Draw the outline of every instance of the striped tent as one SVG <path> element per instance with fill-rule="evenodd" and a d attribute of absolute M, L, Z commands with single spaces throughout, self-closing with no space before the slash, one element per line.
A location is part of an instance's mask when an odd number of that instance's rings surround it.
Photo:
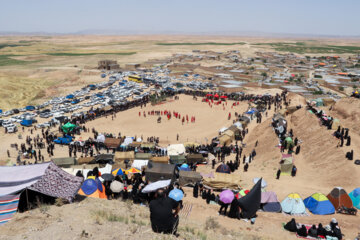
<path fill-rule="evenodd" d="M 13 215 L 17 210 L 18 207 L 20 194 L 16 194 L 18 195 L 8 195 L 0 197 L 0 225 L 1 225 L 7 222 L 11 219 Z"/>

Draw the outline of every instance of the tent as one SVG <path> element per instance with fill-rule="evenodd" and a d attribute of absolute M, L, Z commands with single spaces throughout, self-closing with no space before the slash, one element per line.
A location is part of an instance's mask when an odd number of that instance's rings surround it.
<path fill-rule="evenodd" d="M 149 160 L 152 156 L 152 154 L 150 153 L 136 153 L 135 155 L 135 159 Z"/>
<path fill-rule="evenodd" d="M 230 174 L 231 172 L 231 170 L 229 166 L 225 164 L 223 164 L 219 165 L 216 169 L 216 172 L 221 173 L 225 173 Z"/>
<path fill-rule="evenodd" d="M 219 144 L 222 146 L 226 146 L 231 144 L 232 140 L 230 136 L 226 135 L 221 135 L 219 138 Z"/>
<path fill-rule="evenodd" d="M 66 134 L 74 130 L 76 126 L 76 125 L 69 122 L 65 124 L 61 127 L 64 133 Z"/>
<path fill-rule="evenodd" d="M 184 163 L 179 167 L 180 172 L 181 171 L 191 171 L 191 170 L 188 164 Z"/>
<path fill-rule="evenodd" d="M 62 158 L 53 158 L 51 159 L 57 166 L 62 167 L 68 168 L 73 165 L 77 164 L 76 158 L 72 157 L 66 157 Z"/>
<path fill-rule="evenodd" d="M 233 131 L 229 129 L 227 130 L 222 134 L 225 135 L 226 135 L 230 137 L 232 141 L 233 140 L 235 139 L 235 135 L 234 131 Z"/>
<path fill-rule="evenodd" d="M 326 196 L 335 208 L 336 209 L 343 206 L 348 208 L 352 208 L 353 206 L 352 200 L 344 189 L 340 187 L 336 187 Z"/>
<path fill-rule="evenodd" d="M 281 206 L 279 201 L 275 192 L 269 191 L 267 192 L 262 192 L 261 195 L 261 199 L 262 209 L 266 212 L 281 212 Z"/>
<path fill-rule="evenodd" d="M 105 139 L 104 143 L 107 148 L 113 148 L 117 149 L 120 145 L 121 141 L 121 139 L 115 138 L 105 138 Z"/>
<path fill-rule="evenodd" d="M 311 212 L 314 214 L 320 215 L 324 215 L 331 214 L 335 213 L 335 209 L 334 207 L 327 197 L 321 193 L 315 193 L 308 197 L 309 198 L 304 199 L 304 203 L 305 205 L 309 210 Z"/>
<path fill-rule="evenodd" d="M 83 181 L 83 178 L 70 175 L 57 166 L 52 162 L 45 162 L 47 163 L 17 166 L 4 166 L 0 167 L 0 181 L 1 185 L 0 190 L 0 224 L 9 220 L 17 209 L 17 205 L 23 196 L 19 194 L 26 189 L 33 191 L 35 193 L 34 198 L 38 194 L 42 194 L 49 197 L 56 198 L 62 198 L 71 202 L 74 198 L 80 187 Z M 24 194 L 24 198 L 26 195 L 26 201 L 31 201 L 35 199 L 28 198 L 28 194 Z M 9 204 L 4 204 L 4 201 L 8 201 Z"/>
<path fill-rule="evenodd" d="M 340 120 L 338 119 L 333 119 L 332 127 L 331 125 L 332 130 L 337 130 L 340 125 Z"/>
<path fill-rule="evenodd" d="M 95 157 L 95 162 L 101 164 L 108 164 L 106 163 L 113 164 L 114 162 L 114 155 L 112 154 L 100 154 Z"/>
<path fill-rule="evenodd" d="M 151 157 L 150 160 L 157 163 L 162 163 L 167 164 L 169 161 L 169 157 L 167 156 L 160 156 L 158 157 Z"/>
<path fill-rule="evenodd" d="M 359 210 L 360 208 L 360 188 L 357 188 L 353 190 L 349 195 L 349 196 L 351 199 L 354 207 L 358 208 Z"/>
<path fill-rule="evenodd" d="M 134 160 L 131 166 L 131 167 L 135 168 L 139 170 L 142 170 L 142 168 L 148 165 L 148 161 L 150 160 L 136 160 L 138 159 Z"/>
<path fill-rule="evenodd" d="M 200 144 L 195 142 L 186 142 L 184 143 L 183 143 L 185 147 L 196 147 L 200 146 Z"/>
<path fill-rule="evenodd" d="M 133 142 L 133 138 L 131 137 L 126 137 L 121 145 L 122 146 L 127 146 Z"/>
<path fill-rule="evenodd" d="M 155 143 L 149 142 L 145 142 L 141 143 L 141 148 L 145 148 L 154 149 L 155 147 Z"/>
<path fill-rule="evenodd" d="M 173 164 L 168 164 L 154 163 L 150 161 L 149 160 L 148 166 L 145 172 L 146 181 L 147 180 L 151 182 L 155 182 L 160 180 L 169 179 L 175 179 L 175 165 Z"/>
<path fill-rule="evenodd" d="M 287 176 L 291 175 L 292 170 L 293 166 L 293 158 L 291 154 L 284 154 L 283 153 L 282 158 L 280 165 L 281 175 L 285 175 Z"/>
<path fill-rule="evenodd" d="M 236 189 L 240 189 L 240 184 L 241 180 L 239 175 L 222 173 L 216 173 L 218 172 L 211 174 L 202 174 L 202 175 L 204 179 L 203 184 L 208 187 L 210 188 L 222 190 L 220 189 L 231 189 L 235 190 Z"/>
<path fill-rule="evenodd" d="M 290 193 L 281 203 L 281 207 L 283 212 L 288 214 L 295 215 L 302 215 L 306 214 L 306 210 L 305 205 L 299 194 L 295 193 Z"/>
<path fill-rule="evenodd" d="M 186 160 L 185 156 L 183 155 L 170 155 L 170 163 L 173 164 L 181 164 L 185 162 Z"/>
<path fill-rule="evenodd" d="M 190 154 L 186 156 L 186 162 L 189 164 L 194 163 L 192 164 L 197 163 L 202 163 L 204 162 L 204 158 L 202 154 Z"/>
<path fill-rule="evenodd" d="M 99 179 L 86 179 L 79 190 L 78 194 L 81 195 L 89 197 L 106 199 L 107 197 L 105 193 L 105 188 Z"/>
<path fill-rule="evenodd" d="M 99 134 L 101 135 L 98 135 L 96 141 L 98 142 L 105 143 L 106 138 L 105 137 L 103 134 Z"/>
<path fill-rule="evenodd" d="M 253 187 L 248 194 L 238 200 L 239 204 L 239 206 L 242 210 L 241 215 L 242 218 L 250 218 L 254 217 L 256 213 L 260 206 L 261 200 L 261 181 L 260 179 Z"/>
<path fill-rule="evenodd" d="M 127 152 L 115 152 L 115 162 L 124 162 L 126 160 L 133 161 L 135 158 L 135 153 L 133 151 L 129 151 Z"/>
<path fill-rule="evenodd" d="M 82 157 L 78 159 L 77 162 L 79 165 L 84 164 L 90 164 L 95 163 L 95 157 Z"/>
<path fill-rule="evenodd" d="M 172 144 L 167 147 L 167 153 L 169 156 L 174 155 L 179 155 L 184 154 L 186 150 L 183 144 Z"/>
<path fill-rule="evenodd" d="M 179 184 L 182 186 L 189 184 L 194 184 L 201 181 L 202 177 L 201 177 L 200 173 L 193 171 L 180 171 L 179 174 Z"/>

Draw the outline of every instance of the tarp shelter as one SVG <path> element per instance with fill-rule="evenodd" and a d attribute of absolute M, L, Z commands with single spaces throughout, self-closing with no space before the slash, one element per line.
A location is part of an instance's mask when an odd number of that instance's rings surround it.
<path fill-rule="evenodd" d="M 120 145 L 121 141 L 121 139 L 115 138 L 105 138 L 105 139 L 104 143 L 107 148 L 117 149 Z"/>
<path fill-rule="evenodd" d="M 244 126 L 242 127 L 246 127 L 250 122 L 250 118 L 246 116 L 240 116 L 238 119 L 238 121 Z"/>
<path fill-rule="evenodd" d="M 17 211 L 19 203 L 20 195 L 21 194 L 12 194 L 14 195 L 10 195 L 0 196 L 0 226 L 5 223 L 8 222 Z"/>
<path fill-rule="evenodd" d="M 202 177 L 201 177 L 200 173 L 193 171 L 180 171 L 179 174 L 179 184 L 182 186 L 189 184 L 194 184 L 201 181 Z"/>
<path fill-rule="evenodd" d="M 357 188 L 353 190 L 349 195 L 349 196 L 351 199 L 354 207 L 357 207 L 355 208 L 360 209 L 360 188 Z"/>
<path fill-rule="evenodd" d="M 135 153 L 132 151 L 128 151 L 126 152 L 115 152 L 115 162 L 124 162 L 126 160 L 133 161 L 135 158 Z"/>
<path fill-rule="evenodd" d="M 262 209 L 266 212 L 281 212 L 281 206 L 279 201 L 275 192 L 269 191 L 265 192 L 262 192 L 261 195 L 261 199 Z"/>
<path fill-rule="evenodd" d="M 314 214 L 320 215 L 324 215 L 331 214 L 335 213 L 335 209 L 334 207 L 327 197 L 321 193 L 315 193 L 308 197 L 309 198 L 304 199 L 304 203 L 305 205 L 309 210 L 311 212 Z"/>
<path fill-rule="evenodd" d="M 203 184 L 208 187 L 215 189 L 230 189 L 234 190 L 236 189 L 240 189 L 240 182 L 241 180 L 239 175 L 232 174 L 220 173 L 215 172 L 213 175 L 209 175 L 209 177 L 203 175 L 204 177 Z"/>
<path fill-rule="evenodd" d="M 47 163 L 28 165 L 5 167 L 0 167 L 0 181 L 1 185 L 0 190 L 0 199 L 4 200 L 8 199 L 10 205 L 4 205 L 0 204 L 0 211 L 7 211 L 11 214 L 0 214 L 0 221 L 4 222 L 3 216 L 7 216 L 7 222 L 12 216 L 13 212 L 9 211 L 8 207 L 13 206 L 15 211 L 17 210 L 18 197 L 22 191 L 26 189 L 54 198 L 62 198 L 71 202 L 74 198 L 80 187 L 83 181 L 83 178 L 70 175 L 51 162 L 45 162 Z M 26 202 L 35 200 L 33 199 L 29 199 L 27 191 L 26 194 L 20 195 L 26 197 Z"/>
<path fill-rule="evenodd" d="M 251 218 L 255 216 L 257 211 L 260 207 L 261 199 L 261 181 L 260 179 L 253 187 L 248 194 L 238 200 L 239 204 L 239 206 L 242 210 L 242 218 Z"/>
<path fill-rule="evenodd" d="M 152 156 L 152 153 L 136 153 L 135 155 L 135 159 L 149 160 Z"/>
<path fill-rule="evenodd" d="M 306 208 L 304 203 L 302 199 L 299 194 L 295 193 L 290 193 L 281 203 L 281 207 L 283 212 L 292 215 L 302 215 L 306 214 Z"/>
<path fill-rule="evenodd" d="M 100 154 L 95 157 L 95 162 L 100 164 L 104 164 L 108 163 L 113 164 L 114 162 L 114 155 L 112 154 Z"/>
<path fill-rule="evenodd" d="M 348 208 L 352 208 L 353 206 L 352 200 L 344 189 L 340 187 L 336 187 L 326 196 L 335 208 L 336 209 L 343 206 Z"/>
<path fill-rule="evenodd" d="M 142 142 L 140 146 L 141 148 L 145 148 L 154 149 L 155 147 L 155 143 L 149 142 L 144 142 L 143 143 Z"/>
<path fill-rule="evenodd" d="M 155 156 L 157 157 L 152 157 L 149 159 L 153 162 L 167 164 L 169 161 L 169 157 L 167 156 Z"/>
<path fill-rule="evenodd" d="M 72 131 L 76 128 L 76 125 L 69 122 L 65 124 L 61 127 L 64 133 L 66 134 Z"/>
<path fill-rule="evenodd" d="M 139 160 L 135 159 L 132 164 L 131 167 L 135 168 L 139 170 L 142 170 L 142 168 L 147 166 L 149 161 L 150 160 Z"/>
<path fill-rule="evenodd" d="M 183 164 L 186 160 L 186 159 L 184 155 L 170 155 L 170 163 L 173 164 Z"/>
<path fill-rule="evenodd" d="M 235 133 L 229 129 L 227 130 L 222 134 L 225 135 L 226 135 L 230 137 L 232 141 L 233 140 L 235 139 Z"/>
<path fill-rule="evenodd" d="M 106 199 L 107 197 L 105 193 L 105 188 L 99 179 L 86 179 L 79 190 L 78 194 L 81 195 L 89 197 Z"/>
<path fill-rule="evenodd" d="M 235 125 L 231 125 L 233 126 L 230 126 L 226 132 L 223 134 L 227 134 L 225 133 L 229 131 L 233 132 L 235 138 L 236 135 L 239 135 L 241 131 L 240 128 Z"/>
<path fill-rule="evenodd" d="M 78 158 L 77 163 L 77 164 L 81 165 L 82 164 L 90 164 L 95 163 L 95 157 L 80 157 L 82 158 Z"/>
<path fill-rule="evenodd" d="M 170 156 L 175 155 L 179 155 L 184 154 L 186 150 L 183 144 L 172 144 L 167 147 L 167 154 Z"/>
<path fill-rule="evenodd" d="M 189 164 L 194 163 L 192 164 L 197 163 L 202 163 L 204 162 L 204 158 L 202 154 L 190 154 L 186 156 L 186 162 Z"/>
<path fill-rule="evenodd" d="M 147 168 L 145 172 L 146 180 L 150 181 L 151 182 L 155 182 L 160 180 L 171 179 L 175 179 L 175 165 L 171 164 L 166 164 L 156 163 L 149 161 Z"/>
<path fill-rule="evenodd" d="M 51 159 L 57 166 L 62 167 L 68 168 L 72 165 L 78 164 L 77 163 L 76 158 L 72 157 L 65 157 L 63 158 L 53 158 Z"/>
<path fill-rule="evenodd" d="M 133 142 L 127 145 L 128 147 L 137 148 L 141 148 L 141 142 L 137 142 L 133 141 Z"/>
<path fill-rule="evenodd" d="M 230 136 L 226 135 L 222 135 L 218 138 L 219 140 L 219 144 L 222 146 L 227 146 L 231 144 L 232 140 Z"/>
<path fill-rule="evenodd" d="M 338 119 L 333 119 L 332 126 L 331 125 L 332 130 L 337 130 L 340 125 L 340 120 Z"/>
<path fill-rule="evenodd" d="M 228 128 L 226 127 L 222 127 L 219 131 L 219 133 L 220 135 L 224 133 Z"/>
<path fill-rule="evenodd" d="M 216 172 L 220 173 L 224 173 L 229 174 L 231 173 L 231 170 L 229 166 L 223 163 L 224 164 L 219 165 L 216 169 Z"/>
<path fill-rule="evenodd" d="M 282 159 L 280 165 L 281 175 L 283 175 L 287 176 L 291 175 L 291 173 L 293 166 L 293 159 L 292 155 L 288 154 L 283 154 Z"/>
<path fill-rule="evenodd" d="M 196 147 L 200 145 L 199 143 L 193 142 L 185 142 L 184 145 L 186 147 Z"/>

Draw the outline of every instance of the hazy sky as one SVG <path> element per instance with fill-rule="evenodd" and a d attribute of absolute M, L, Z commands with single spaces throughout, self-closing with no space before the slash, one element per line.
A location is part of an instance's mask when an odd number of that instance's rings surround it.
<path fill-rule="evenodd" d="M 223 0 L 80 0 L 2 0 L 0 7 L 0 31 L 71 33 L 83 30 L 92 29 L 135 31 L 152 31 L 156 32 L 175 31 L 192 33 L 201 32 L 245 32 L 249 31 L 275 33 L 315 34 L 334 35 L 360 35 L 359 16 L 360 0 Z"/>

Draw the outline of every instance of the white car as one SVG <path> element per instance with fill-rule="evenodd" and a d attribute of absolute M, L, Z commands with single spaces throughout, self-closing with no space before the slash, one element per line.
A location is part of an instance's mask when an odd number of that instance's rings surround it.
<path fill-rule="evenodd" d="M 17 131 L 17 127 L 14 125 L 12 126 L 10 126 L 6 127 L 8 133 L 15 133 Z"/>

